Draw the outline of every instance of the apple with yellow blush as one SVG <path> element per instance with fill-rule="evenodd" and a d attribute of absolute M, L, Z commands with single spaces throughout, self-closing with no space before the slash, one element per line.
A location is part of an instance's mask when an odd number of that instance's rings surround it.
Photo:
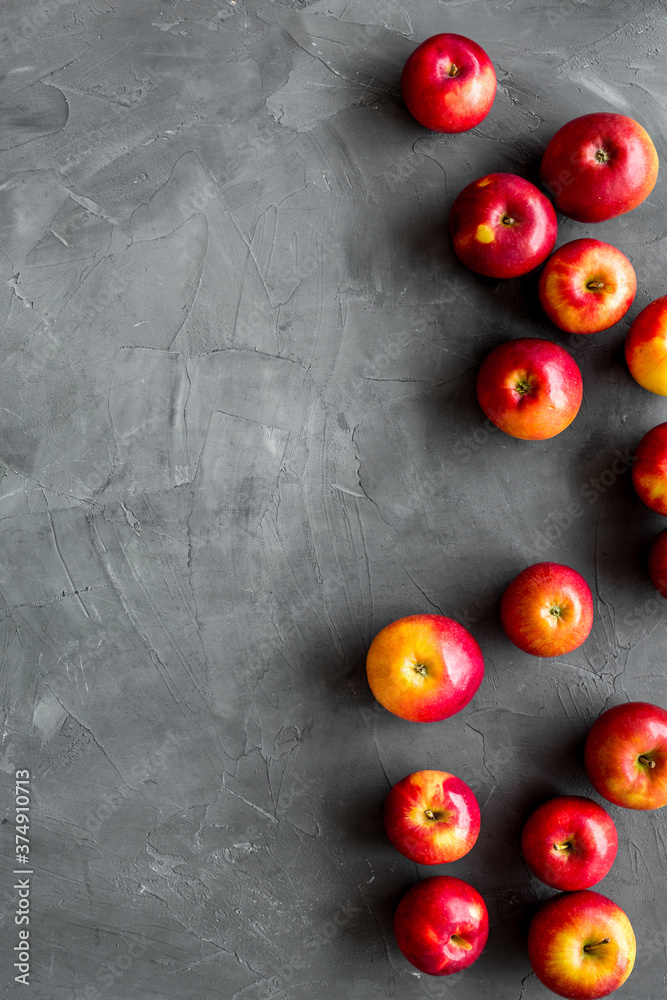
<path fill-rule="evenodd" d="M 472 789 L 461 779 L 450 773 L 437 770 L 421 770 L 408 775 L 392 787 L 386 799 L 384 810 L 384 826 L 390 842 L 404 856 L 417 863 L 430 865 L 448 863 L 459 859 L 469 852 L 477 840 L 480 829 L 480 809 Z"/>
<path fill-rule="evenodd" d="M 433 722 L 447 718 L 461 710 L 473 697 L 480 685 L 484 675 L 483 655 L 477 642 L 465 627 L 443 615 L 419 614 L 404 617 L 387 625 L 375 636 L 368 650 L 366 664 L 369 685 L 375 697 L 387 710 L 404 719 L 421 722 Z"/>
<path fill-rule="evenodd" d="M 553 324 L 565 332 L 588 335 L 607 329 L 620 320 L 630 308 L 636 294 L 637 280 L 633 266 L 626 256 L 614 246 L 595 239 L 581 238 L 560 246 L 546 262 L 538 283 L 538 296 L 543 309 Z"/>
<path fill-rule="evenodd" d="M 541 338 L 526 337 L 504 342 L 496 347 L 486 356 L 479 370 L 476 382 L 477 399 L 486 416 L 500 429 L 510 436 L 525 440 L 545 440 L 559 434 L 571 424 L 579 411 L 583 396 L 583 382 L 580 369 L 571 355 L 560 346 Z"/>
<path fill-rule="evenodd" d="M 636 953 L 636 940 L 630 920 L 622 909 L 615 902 L 589 888 L 573 892 L 560 893 L 543 904 L 532 919 L 528 935 L 528 952 L 531 965 L 537 977 L 548 989 L 567 1000 L 597 1000 L 613 992 L 625 982 L 633 969 Z"/>
<path fill-rule="evenodd" d="M 667 516 L 667 421 L 650 429 L 641 439 L 635 453 L 631 472 L 633 485 L 637 494 L 644 504 L 657 513 Z"/>
<path fill-rule="evenodd" d="M 611 112 L 593 112 L 569 121 L 558 130 L 547 145 L 540 167 L 540 179 L 553 196 L 556 208 L 565 215 L 580 222 L 602 222 L 631 211 L 644 201 L 654 188 L 658 174 L 658 156 L 651 138 L 641 124 L 627 116 Z"/>
<path fill-rule="evenodd" d="M 667 396 L 667 295 L 658 298 L 647 305 L 634 320 L 628 332 L 625 343 L 625 359 L 631 374 L 638 384 L 649 391 L 661 396 Z"/>
<path fill-rule="evenodd" d="M 556 239 L 557 223 L 555 212 L 550 202 L 538 188 L 520 176 L 508 173 L 491 173 L 472 182 L 462 190 L 455 200 L 450 213 L 449 228 L 455 252 L 461 261 L 474 272 L 494 278 L 509 278 L 524 275 L 540 265 L 552 251 Z"/>
<path fill-rule="evenodd" d="M 401 87 L 404 100 L 413 117 L 426 128 L 443 133 L 460 133 L 472 129 L 486 117 L 491 109 L 496 93 L 497 81 L 493 64 L 484 49 L 473 40 L 455 33 L 439 33 L 426 39 L 409 55 L 402 72 Z"/>
<path fill-rule="evenodd" d="M 540 657 L 549 657 L 563 655 L 579 647 L 588 637 L 592 628 L 594 611 L 591 591 L 585 579 L 573 568 L 553 562 L 540 562 L 525 568 L 507 587 L 501 599 L 500 613 L 502 626 L 509 639 L 522 651 Z"/>
<path fill-rule="evenodd" d="M 667 806 L 667 710 L 648 702 L 629 702 L 609 708 L 595 721 L 588 734 L 584 749 L 584 762 L 589 779 L 598 793 L 615 805 L 638 810 L 654 810 Z"/>

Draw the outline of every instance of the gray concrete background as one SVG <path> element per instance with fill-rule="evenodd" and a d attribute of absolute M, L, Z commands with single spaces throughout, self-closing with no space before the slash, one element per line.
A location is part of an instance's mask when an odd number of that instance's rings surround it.
<path fill-rule="evenodd" d="M 645 548 L 664 522 L 634 498 L 627 457 L 646 430 L 667 417 L 666 402 L 633 384 L 622 359 L 628 322 L 666 287 L 665 178 L 633 214 L 594 227 L 559 219 L 559 244 L 589 234 L 619 246 L 635 265 L 640 289 L 629 317 L 607 333 L 573 340 L 550 326 L 538 311 L 535 276 L 504 282 L 480 278 L 458 264 L 445 231 L 449 207 L 464 184 L 490 170 L 509 170 L 535 180 L 541 152 L 557 127 L 583 112 L 614 109 L 642 121 L 665 159 L 665 3 L 373 0 L 3 0 L 1 36 L 0 305 L 2 312 L 0 541 L 3 729 L 0 786 L 11 822 L 16 767 L 32 771 L 32 995 L 36 1000 L 190 998 L 313 1000 L 546 998 L 528 965 L 524 936 L 533 907 L 549 893 L 523 867 L 517 841 L 527 812 L 551 794 L 591 792 L 580 752 L 589 724 L 606 707 L 630 698 L 666 703 L 664 655 L 666 608 L 645 574 Z M 472 882 L 487 900 L 492 924 L 488 948 L 475 966 L 451 980 L 419 976 L 394 946 L 391 919 L 398 897 L 423 874 L 386 843 L 379 815 L 389 784 L 424 766 L 451 770 L 472 785 L 482 806 L 482 833 L 472 853 L 446 870 Z M 374 704 L 365 680 L 364 655 L 373 634 L 397 616 L 441 611 L 467 625 L 482 645 L 488 673 L 474 701 L 451 721 L 423 726 L 398 720 Z M 477 365 L 494 344 L 521 335 L 546 336 L 570 349 L 583 370 L 585 393 L 580 416 L 552 441 L 528 444 L 487 430 L 473 394 Z M 500 82 L 492 114 L 471 133 L 449 137 L 426 133 L 403 109 L 398 84 L 403 61 L 419 41 L 442 29 L 469 35 L 488 50 Z M 617 863 L 599 888 L 627 910 L 639 939 L 637 966 L 622 995 L 652 1000 L 666 995 L 665 815 L 611 809 L 621 838 Z M 534 659 L 510 646 L 498 624 L 499 595 L 519 569 L 543 558 L 573 564 L 595 590 L 597 620 L 586 646 L 559 660 Z M 2 829 L 2 996 L 24 989 L 13 985 L 13 827 Z"/>

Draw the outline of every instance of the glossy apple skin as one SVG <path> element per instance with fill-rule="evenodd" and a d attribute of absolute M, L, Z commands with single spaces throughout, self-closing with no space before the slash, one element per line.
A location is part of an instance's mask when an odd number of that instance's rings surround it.
<path fill-rule="evenodd" d="M 636 451 L 632 468 L 632 479 L 635 490 L 642 502 L 657 513 L 667 516 L 667 421 L 652 428 L 642 438 Z"/>
<path fill-rule="evenodd" d="M 562 330 L 577 334 L 590 334 L 607 329 L 616 323 L 626 314 L 634 299 L 637 287 L 636 274 L 630 261 L 620 250 L 599 240 L 582 238 L 570 242 L 557 249 L 547 262 L 540 276 L 538 287 L 538 296 L 543 309 L 553 324 Z"/>
<path fill-rule="evenodd" d="M 528 936 L 528 950 L 530 963 L 539 980 L 551 991 L 570 1000 L 594 1000 L 608 995 L 624 983 L 632 971 L 636 953 L 636 941 L 632 926 L 626 914 L 616 903 L 592 890 L 581 890 L 573 893 L 562 893 L 550 899 L 540 908 L 531 921 Z"/>
<path fill-rule="evenodd" d="M 478 838 L 480 827 L 480 812 L 477 800 L 470 787 L 461 779 L 447 772 L 432 770 L 422 770 L 408 775 L 392 787 L 385 802 L 384 823 L 387 836 L 394 847 L 407 858 L 421 864 L 442 864 L 457 860 L 469 852 Z"/>
<path fill-rule="evenodd" d="M 463 263 L 477 273 L 496 278 L 509 278 L 524 275 L 540 265 L 552 251 L 557 236 L 557 219 L 551 203 L 532 183 L 516 175 L 507 173 L 492 173 L 478 179 L 464 188 L 454 201 L 449 220 L 449 229 L 456 254 Z"/>
<path fill-rule="evenodd" d="M 542 562 L 526 567 L 507 587 L 501 600 L 500 612 L 502 625 L 508 637 L 520 650 L 536 656 L 549 657 L 564 655 L 579 647 L 589 635 L 593 624 L 593 603 L 591 591 L 583 577 L 572 568 L 553 562 Z"/>
<path fill-rule="evenodd" d="M 376 699 L 389 711 L 404 719 L 421 722 L 440 721 L 460 711 L 474 696 L 484 676 L 484 662 L 480 647 L 468 630 L 452 619 L 440 615 L 422 614 L 404 617 L 386 626 L 374 638 L 368 651 L 366 665 L 369 684 Z"/>
<path fill-rule="evenodd" d="M 442 133 L 459 133 L 472 129 L 484 119 L 491 109 L 496 94 L 497 80 L 493 65 L 486 52 L 474 41 L 455 33 L 440 33 L 428 38 L 415 49 L 404 65 L 401 81 L 402 94 L 409 111 L 418 122 L 427 128 Z"/>
<path fill-rule="evenodd" d="M 602 714 L 592 726 L 587 737 L 584 752 L 585 767 L 590 781 L 600 795 L 616 805 L 637 810 L 654 810 L 667 805 L 667 711 L 651 703 L 631 702 L 611 708 Z"/>
<path fill-rule="evenodd" d="M 553 195 L 557 209 L 571 218 L 581 222 L 601 222 L 631 211 L 647 198 L 656 183 L 658 171 L 658 157 L 653 143 L 645 129 L 634 120 L 620 114 L 603 112 L 584 115 L 562 126 L 549 142 L 541 163 L 540 176 L 543 183 Z"/>
<path fill-rule="evenodd" d="M 458 878 L 438 875 L 427 878 L 413 885 L 401 899 L 394 917 L 394 931 L 399 948 L 408 961 L 422 972 L 435 976 L 445 976 L 459 971 L 471 965 L 483 951 L 488 937 L 488 913 L 483 898 L 472 886 Z"/>
<path fill-rule="evenodd" d="M 521 839 L 521 850 L 527 865 L 540 880 L 553 888 L 565 891 L 585 889 L 596 884 L 607 875 L 616 857 L 618 846 L 618 837 L 615 824 L 605 809 L 591 799 L 583 796 L 562 796 L 546 801 L 532 813 L 523 828 Z"/>
<path fill-rule="evenodd" d="M 633 378 L 644 388 L 658 395 L 667 396 L 667 296 L 662 296 L 645 307 L 634 320 L 627 335 L 625 345 L 625 359 Z"/>
<path fill-rule="evenodd" d="M 574 419 L 579 411 L 583 394 L 583 382 L 579 367 L 569 353 L 560 346 L 539 338 L 521 338 L 499 345 L 487 355 L 479 370 L 476 387 L 478 401 L 486 416 L 498 427 L 510 436 L 526 440 L 542 440 L 550 438 L 564 430 Z"/>
<path fill-rule="evenodd" d="M 664 529 L 654 540 L 649 551 L 648 562 L 648 569 L 649 575 L 654 585 L 663 598 L 667 598 L 667 529 Z"/>

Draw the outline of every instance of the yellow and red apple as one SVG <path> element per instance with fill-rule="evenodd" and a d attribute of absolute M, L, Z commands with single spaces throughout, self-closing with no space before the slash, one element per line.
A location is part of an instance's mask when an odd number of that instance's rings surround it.
<path fill-rule="evenodd" d="M 563 245 L 554 252 L 545 265 L 538 284 L 538 296 L 543 309 L 553 324 L 564 331 L 577 334 L 590 334 L 607 329 L 619 321 L 630 307 L 636 294 L 637 282 L 634 268 L 626 256 L 614 246 L 595 239 L 580 238 Z"/>
<path fill-rule="evenodd" d="M 419 614 L 402 618 L 386 626 L 375 636 L 368 650 L 366 665 L 370 688 L 377 700 L 392 713 L 404 719 L 421 722 L 439 721 L 457 713 L 470 701 L 480 685 L 484 674 L 484 662 L 480 647 L 468 630 L 448 617 L 430 614 Z"/>
<path fill-rule="evenodd" d="M 662 515 L 667 515 L 667 421 L 650 429 L 641 440 L 636 451 L 632 468 L 632 482 L 638 496 L 649 508 Z"/>
<path fill-rule="evenodd" d="M 601 796 L 618 806 L 639 810 L 653 810 L 667 806 L 667 711 L 656 705 L 644 702 L 630 702 L 610 708 L 595 721 L 587 736 L 584 752 L 585 767 L 592 785 Z"/>
<path fill-rule="evenodd" d="M 557 131 L 547 146 L 540 168 L 540 179 L 552 194 L 557 209 L 571 218 L 581 222 L 601 222 L 631 211 L 648 197 L 656 183 L 658 171 L 658 156 L 651 138 L 643 127 L 633 119 L 617 113 L 600 112 L 584 115 L 567 123 Z"/>
<path fill-rule="evenodd" d="M 487 907 L 479 892 L 463 880 L 449 876 L 431 876 L 413 885 L 401 899 L 394 916 L 394 930 L 398 946 L 409 962 L 422 972 L 434 976 L 445 976 L 462 970 L 476 961 L 486 945 L 489 924 Z"/>
<path fill-rule="evenodd" d="M 524 275 L 538 266 L 547 258 L 555 243 L 557 231 L 557 222 L 553 206 L 541 191 L 528 181 L 516 175 L 507 173 L 491 173 L 471 183 L 462 190 L 455 200 L 450 213 L 449 228 L 456 254 L 463 263 L 477 273 L 496 278 L 508 278 Z"/>
<path fill-rule="evenodd" d="M 553 798 L 540 805 L 530 816 L 524 825 L 521 837 L 521 850 L 526 864 L 541 881 L 553 888 L 566 891 L 585 889 L 597 883 L 608 874 L 617 854 L 618 838 L 616 827 L 608 812 L 591 798 L 570 795 Z"/>
<path fill-rule="evenodd" d="M 634 320 L 627 335 L 625 345 L 625 356 L 628 367 L 634 379 L 644 388 L 658 395 L 667 396 L 667 296 L 663 296 L 648 304 Z"/>
<path fill-rule="evenodd" d="M 498 427 L 510 436 L 526 440 L 542 440 L 550 438 L 564 430 L 576 418 L 583 396 L 583 383 L 579 367 L 569 353 L 558 345 L 540 338 L 520 338 L 502 344 L 492 350 L 482 363 L 477 377 L 476 390 L 478 401 L 486 416 Z"/>
<path fill-rule="evenodd" d="M 532 919 L 528 935 L 528 950 L 530 963 L 538 979 L 551 991 L 568 1000 L 595 1000 L 606 996 L 624 983 L 632 971 L 636 953 L 636 940 L 631 923 L 624 911 L 613 901 L 594 891 L 585 889 L 576 892 L 560 893 L 543 904 Z"/>
<path fill-rule="evenodd" d="M 390 842 L 403 855 L 413 861 L 423 864 L 442 864 L 457 860 L 469 852 L 478 838 L 480 827 L 480 812 L 477 800 L 471 788 L 461 779 L 450 773 L 436 770 L 422 770 L 408 775 L 392 787 L 386 799 L 384 810 L 384 826 Z"/>
<path fill-rule="evenodd" d="M 459 133 L 474 128 L 488 115 L 494 100 L 497 84 L 495 70 L 486 52 L 475 41 L 454 33 L 440 33 L 428 38 L 415 49 L 405 63 L 402 74 L 401 87 L 404 100 L 413 117 L 426 128 L 443 133 Z"/>
<path fill-rule="evenodd" d="M 585 579 L 573 568 L 553 562 L 542 562 L 527 567 L 509 584 L 501 600 L 500 613 L 502 626 L 509 639 L 521 650 L 536 656 L 547 657 L 563 655 L 579 647 L 589 635 L 593 624 L 593 603 L 591 591 Z"/>

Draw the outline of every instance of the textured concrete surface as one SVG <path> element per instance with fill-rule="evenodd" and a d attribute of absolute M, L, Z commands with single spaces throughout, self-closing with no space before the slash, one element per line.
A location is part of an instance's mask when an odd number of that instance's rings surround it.
<path fill-rule="evenodd" d="M 557 126 L 590 110 L 616 110 L 640 119 L 665 158 L 665 3 L 598 0 L 400 0 L 3 0 L 0 33 L 2 92 L 0 143 L 1 338 L 0 501 L 2 747 L 2 996 L 14 996 L 14 804 L 14 770 L 31 770 L 31 995 L 38 1000 L 203 1000 L 352 1000 L 437 998 L 535 1000 L 549 995 L 531 973 L 524 944 L 528 919 L 548 890 L 529 875 L 517 850 L 521 824 L 532 807 L 555 793 L 592 794 L 582 766 L 581 744 L 593 719 L 608 705 L 639 698 L 666 704 L 664 650 L 667 604 L 656 596 L 645 571 L 645 548 L 664 523 L 634 498 L 628 456 L 643 433 L 666 417 L 665 402 L 634 385 L 622 360 L 628 322 L 665 288 L 666 179 L 635 213 L 596 227 L 559 219 L 559 243 L 590 234 L 618 245 L 634 263 L 640 284 L 635 306 L 618 327 L 588 339 L 563 336 L 540 315 L 533 276 L 505 282 L 480 279 L 456 262 L 445 230 L 449 206 L 465 183 L 487 171 L 508 169 L 534 180 L 541 153 Z M 401 892 L 426 872 L 401 858 L 384 839 L 379 814 L 390 783 L 423 766 L 453 771 L 473 786 L 482 807 L 482 834 L 472 853 L 449 868 L 482 891 L 491 913 L 490 943 L 477 965 L 448 981 L 419 976 L 395 947 L 390 919 Z M 472 704 L 450 721 L 424 726 L 400 721 L 375 705 L 365 682 L 364 654 L 373 635 L 395 617 L 439 611 L 467 624 L 484 649 L 487 675 Z M 475 370 L 491 346 L 519 335 L 547 336 L 571 350 L 585 375 L 585 404 L 572 427 L 551 442 L 525 443 L 489 431 L 474 399 Z M 472 36 L 489 51 L 500 79 L 494 110 L 477 130 L 454 138 L 425 133 L 402 107 L 398 84 L 402 63 L 418 41 L 442 29 Z M 498 625 L 498 597 L 519 569 L 542 558 L 569 563 L 585 575 L 596 593 L 596 625 L 585 646 L 559 661 L 534 659 L 512 648 Z M 616 866 L 599 888 L 627 910 L 639 937 L 638 965 L 622 995 L 649 1000 L 666 996 L 665 816 L 611 809 L 622 839 Z"/>

